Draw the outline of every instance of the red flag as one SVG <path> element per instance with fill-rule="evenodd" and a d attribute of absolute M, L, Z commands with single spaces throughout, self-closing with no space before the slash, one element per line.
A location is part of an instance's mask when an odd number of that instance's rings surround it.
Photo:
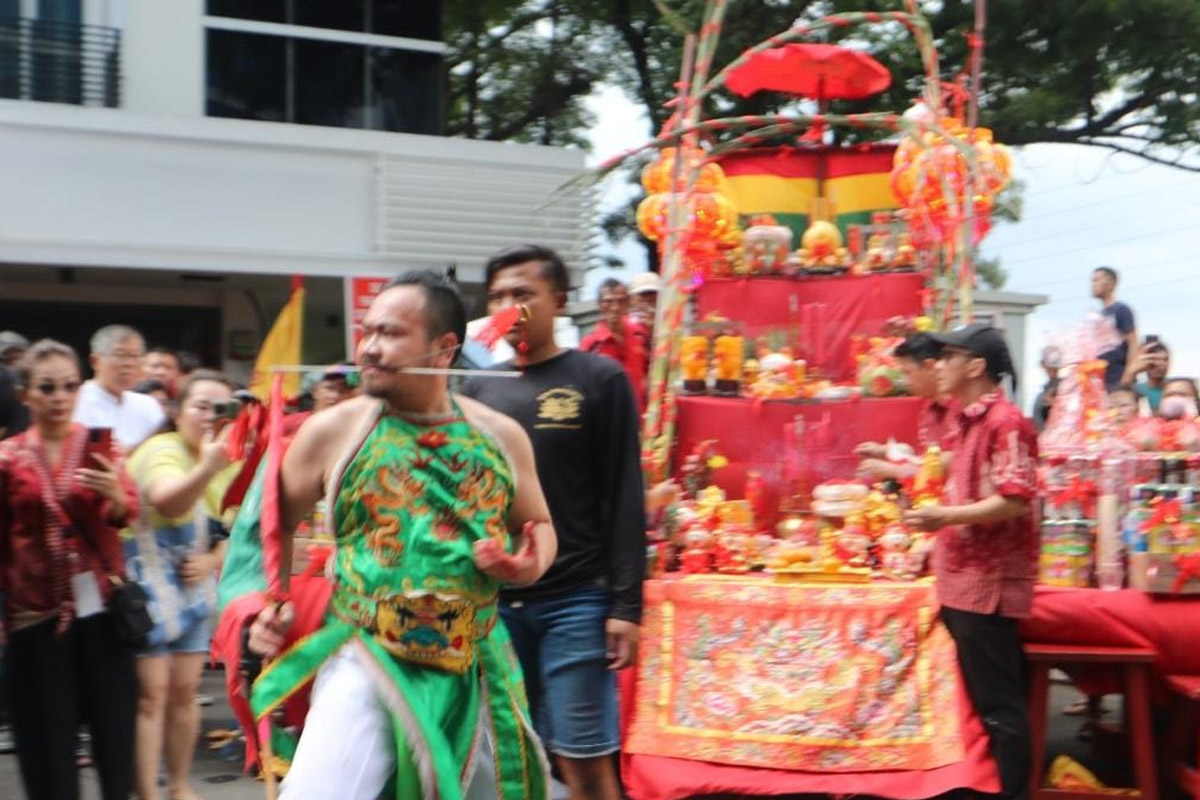
<path fill-rule="evenodd" d="M 263 568 L 267 583 L 267 596 L 280 604 L 289 598 L 281 573 L 284 562 L 283 555 L 283 526 L 280 505 L 280 474 L 284 450 L 283 433 L 283 375 L 276 372 L 272 384 L 268 409 L 266 467 L 264 478 L 262 506 L 260 526 L 263 557 Z"/>

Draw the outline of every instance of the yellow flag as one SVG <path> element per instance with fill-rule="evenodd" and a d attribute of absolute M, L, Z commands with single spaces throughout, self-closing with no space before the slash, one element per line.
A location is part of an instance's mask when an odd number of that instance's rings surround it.
<path fill-rule="evenodd" d="M 250 390 L 265 403 L 269 400 L 272 380 L 271 366 L 295 366 L 301 364 L 301 354 L 305 290 L 302 277 L 296 275 L 293 279 L 291 296 L 279 314 L 263 342 L 254 366 Z M 284 373 L 283 384 L 283 397 L 293 397 L 299 394 L 301 375 L 297 372 Z"/>

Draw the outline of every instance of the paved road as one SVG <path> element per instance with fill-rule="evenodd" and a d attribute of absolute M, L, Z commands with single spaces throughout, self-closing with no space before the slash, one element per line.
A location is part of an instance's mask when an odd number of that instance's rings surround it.
<path fill-rule="evenodd" d="M 215 703 L 202 709 L 202 730 L 193 771 L 192 787 L 205 800 L 261 800 L 264 796 L 262 783 L 241 775 L 243 753 L 240 744 L 221 752 L 209 750 L 205 732 L 220 728 L 235 728 L 233 716 L 224 700 L 223 672 L 207 671 L 203 679 L 201 692 L 214 698 Z M 0 759 L 0 800 L 20 800 L 22 795 L 16 758 L 11 755 L 2 755 Z M 94 770 L 86 769 L 82 771 L 82 800 L 100 800 Z"/>
<path fill-rule="evenodd" d="M 259 800 L 265 796 L 262 784 L 241 774 L 242 750 L 239 745 L 222 752 L 208 750 L 205 733 L 213 729 L 234 727 L 233 717 L 224 699 L 223 673 L 209 670 L 204 677 L 201 691 L 213 697 L 216 702 L 202 710 L 202 729 L 192 779 L 193 788 L 205 800 Z M 1124 777 L 1119 774 L 1123 754 L 1105 753 L 1098 755 L 1075 737 L 1081 718 L 1064 716 L 1056 712 L 1078 695 L 1069 687 L 1057 686 L 1052 691 L 1051 702 L 1052 714 L 1047 739 L 1047 750 L 1050 757 L 1058 753 L 1067 753 L 1099 773 L 1101 777 L 1116 783 Z M 19 800 L 22 796 L 16 760 L 12 755 L 0 755 L 0 800 Z M 83 790 L 81 800 L 100 800 L 93 769 L 85 769 L 82 773 Z M 1108 698 L 1108 708 L 1115 709 L 1118 705 L 1115 698 Z M 1115 719 L 1120 716 L 1110 711 L 1106 718 Z"/>

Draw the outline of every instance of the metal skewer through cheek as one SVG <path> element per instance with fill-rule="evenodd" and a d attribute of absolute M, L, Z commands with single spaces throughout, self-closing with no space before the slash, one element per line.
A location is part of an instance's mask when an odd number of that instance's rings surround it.
<path fill-rule="evenodd" d="M 454 368 L 423 367 L 402 365 L 398 366 L 370 365 L 384 372 L 403 373 L 418 375 L 453 375 L 487 377 L 516 378 L 521 377 L 521 372 L 505 370 L 485 370 Z M 358 365 L 349 365 L 330 367 L 330 365 L 273 365 L 268 370 L 273 373 L 293 373 L 315 371 L 331 371 L 335 369 L 345 372 L 362 372 L 363 368 Z M 456 348 L 449 348 L 429 354 L 435 355 L 441 352 L 447 352 Z"/>
<path fill-rule="evenodd" d="M 405 362 L 396 366 L 370 365 L 382 371 L 420 375 L 439 375 L 475 377 L 516 378 L 522 377 L 522 372 L 518 370 L 494 370 L 424 367 L 407 366 Z M 330 370 L 330 365 L 273 365 L 268 370 L 273 373 L 288 373 Z M 421 359 L 459 350 L 462 345 L 455 345 L 454 347 L 442 348 L 418 357 Z M 523 325 L 529 321 L 532 315 L 527 306 L 521 305 L 518 324 Z M 346 372 L 361 372 L 363 368 L 359 364 L 335 367 Z M 527 347 L 518 347 L 518 363 L 523 365 Z"/>

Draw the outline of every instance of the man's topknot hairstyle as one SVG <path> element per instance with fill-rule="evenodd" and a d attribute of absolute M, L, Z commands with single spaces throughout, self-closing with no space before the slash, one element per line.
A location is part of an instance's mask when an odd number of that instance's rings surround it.
<path fill-rule="evenodd" d="M 410 270 L 394 278 L 384 287 L 384 291 L 395 287 L 412 286 L 419 287 L 424 291 L 426 299 L 425 313 L 428 327 L 431 337 L 440 336 L 446 333 L 454 333 L 457 338 L 457 347 L 461 348 L 466 338 L 467 317 L 464 303 L 460 292 L 456 284 L 446 276 L 432 270 Z"/>

